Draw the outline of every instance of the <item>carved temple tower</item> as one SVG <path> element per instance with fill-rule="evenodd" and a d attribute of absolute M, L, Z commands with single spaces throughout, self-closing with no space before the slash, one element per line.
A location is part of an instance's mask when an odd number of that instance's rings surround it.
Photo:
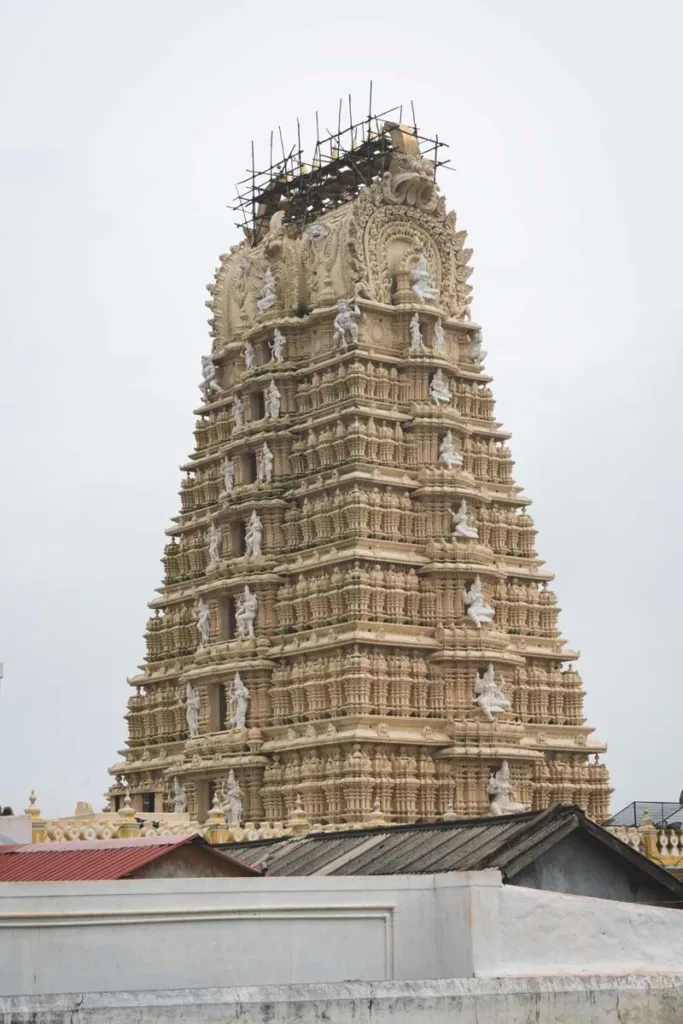
<path fill-rule="evenodd" d="M 285 822 L 299 806 L 312 823 L 412 822 L 576 803 L 600 821 L 609 815 L 609 779 L 583 715 L 583 685 L 557 627 L 558 607 L 544 563 L 537 557 L 529 501 L 513 480 L 509 436 L 496 421 L 480 330 L 470 317 L 470 251 L 435 182 L 435 163 L 424 158 L 414 129 L 386 122 L 357 145 L 307 167 L 277 168 L 249 195 L 254 209 L 244 241 L 221 259 L 211 291 L 213 354 L 204 358 L 195 450 L 183 470 L 180 514 L 168 531 L 164 579 L 147 626 L 147 655 L 127 712 L 129 739 L 109 794 L 117 808 L 128 788 L 137 810 L 185 810 L 203 822 L 217 794 L 232 821 Z"/>

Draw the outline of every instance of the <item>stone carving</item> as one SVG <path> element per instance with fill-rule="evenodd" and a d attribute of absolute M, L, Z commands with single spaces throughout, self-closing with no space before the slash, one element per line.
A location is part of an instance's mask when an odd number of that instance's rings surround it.
<path fill-rule="evenodd" d="M 429 269 L 426 256 L 422 253 L 419 257 L 410 274 L 412 291 L 419 300 L 423 302 L 430 300 L 437 300 L 439 296 L 438 290 L 435 285 Z"/>
<path fill-rule="evenodd" d="M 176 776 L 173 781 L 173 809 L 174 813 L 183 814 L 187 812 L 187 797 L 185 788 L 179 781 L 178 777 Z"/>
<path fill-rule="evenodd" d="M 382 184 L 383 199 L 388 203 L 413 207 L 427 213 L 435 212 L 439 204 L 439 197 L 434 180 L 434 167 L 432 162 L 424 159 L 420 156 L 398 151 L 393 154 L 390 170 L 384 174 Z"/>
<path fill-rule="evenodd" d="M 450 404 L 453 398 L 448 381 L 445 378 L 441 369 L 437 369 L 431 380 L 429 389 L 431 399 L 436 405 L 445 404 Z"/>
<path fill-rule="evenodd" d="M 275 328 L 272 342 L 269 342 L 269 346 L 271 353 L 271 361 L 276 362 L 281 362 L 283 359 L 284 351 L 287 343 L 286 339 L 279 329 Z"/>
<path fill-rule="evenodd" d="M 243 345 L 243 356 L 245 364 L 245 369 L 247 373 L 251 372 L 254 368 L 255 364 L 255 352 L 252 343 L 248 340 L 246 340 Z"/>
<path fill-rule="evenodd" d="M 220 530 L 212 522 L 208 535 L 208 569 L 212 570 L 216 568 L 220 562 L 222 542 L 222 535 Z"/>
<path fill-rule="evenodd" d="M 237 599 L 237 605 L 235 617 L 237 633 L 240 639 L 254 638 L 254 628 L 258 605 L 257 598 L 251 591 L 248 585 L 245 585 L 243 592 Z"/>
<path fill-rule="evenodd" d="M 199 696 L 189 681 L 186 687 L 186 720 L 190 738 L 197 738 L 199 731 L 199 722 L 200 700 Z"/>
<path fill-rule="evenodd" d="M 453 524 L 453 528 L 452 535 L 453 539 L 478 539 L 478 531 L 476 526 L 471 523 L 466 501 L 463 498 L 457 511 L 451 510 L 450 513 Z"/>
<path fill-rule="evenodd" d="M 245 553 L 247 557 L 260 557 L 262 552 L 262 538 L 263 530 L 262 523 L 255 509 L 254 509 L 248 522 L 245 534 Z"/>
<path fill-rule="evenodd" d="M 333 324 L 333 339 L 336 349 L 344 351 L 351 345 L 357 345 L 359 338 L 359 329 L 356 321 L 361 315 L 359 308 L 355 302 L 348 300 L 338 300 L 338 311 Z"/>
<path fill-rule="evenodd" d="M 236 394 L 233 398 L 232 413 L 233 417 L 233 421 L 235 428 L 242 428 L 244 425 L 244 404 L 242 398 Z"/>
<path fill-rule="evenodd" d="M 508 762 L 503 760 L 500 768 L 491 775 L 488 788 L 491 815 L 500 816 L 507 814 L 523 812 L 527 809 L 525 805 L 514 801 L 513 788 L 510 781 Z"/>
<path fill-rule="evenodd" d="M 470 334 L 470 357 L 473 362 L 477 364 L 482 363 L 485 359 L 488 353 L 482 349 L 483 337 L 481 329 L 477 329 Z"/>
<path fill-rule="evenodd" d="M 229 723 L 231 728 L 240 730 L 245 729 L 247 712 L 250 699 L 250 691 L 243 682 L 238 672 L 236 672 L 230 693 L 229 708 L 228 712 L 229 716 Z"/>
<path fill-rule="evenodd" d="M 443 354 L 445 350 L 445 337 L 441 319 L 439 318 L 436 322 L 434 329 L 434 343 L 433 347 L 436 354 Z"/>
<path fill-rule="evenodd" d="M 242 819 L 243 808 L 242 799 L 242 791 L 236 779 L 234 770 L 230 769 L 222 806 L 222 810 L 225 816 L 228 827 L 238 827 Z"/>
<path fill-rule="evenodd" d="M 229 457 L 227 457 L 224 462 L 222 467 L 223 471 L 224 489 L 226 494 L 230 494 L 235 486 L 235 466 L 233 460 Z"/>
<path fill-rule="evenodd" d="M 410 351 L 420 351 L 423 347 L 423 339 L 421 331 L 419 317 L 416 312 L 411 319 L 410 326 Z"/>
<path fill-rule="evenodd" d="M 263 289 L 259 300 L 256 305 L 258 314 L 263 315 L 275 304 L 277 296 L 277 288 L 274 276 L 271 268 L 269 267 L 266 272 Z"/>
<path fill-rule="evenodd" d="M 199 387 L 206 401 L 210 400 L 211 395 L 220 394 L 222 390 L 218 381 L 216 369 L 211 356 L 205 355 L 201 357 L 202 375 L 203 379 Z"/>
<path fill-rule="evenodd" d="M 511 707 L 510 701 L 506 699 L 502 690 L 496 682 L 495 673 L 493 665 L 489 664 L 487 669 L 480 677 L 479 673 L 475 682 L 475 697 L 474 701 L 479 707 L 489 722 L 494 720 L 494 715 L 509 711 Z M 501 685 L 503 680 L 501 676 Z"/>
<path fill-rule="evenodd" d="M 462 456 L 458 452 L 455 447 L 452 432 L 448 430 L 439 447 L 439 462 L 445 464 L 449 469 L 457 466 L 461 466 L 463 462 Z"/>
<path fill-rule="evenodd" d="M 268 445 L 265 441 L 262 448 L 257 451 L 257 483 L 262 484 L 271 483 L 273 476 L 274 457 Z"/>
<path fill-rule="evenodd" d="M 211 634 L 211 616 L 209 606 L 202 597 L 197 603 L 197 631 L 199 635 L 199 647 L 204 646 L 210 642 Z"/>
<path fill-rule="evenodd" d="M 464 594 L 464 602 L 467 609 L 467 614 L 478 629 L 484 624 L 490 624 L 494 617 L 495 611 L 484 602 L 483 590 L 480 578 L 477 575 L 469 590 L 466 590 Z"/>
<path fill-rule="evenodd" d="M 271 381 L 265 392 L 265 404 L 266 418 L 273 420 L 279 418 L 281 403 L 281 394 L 274 381 Z"/>

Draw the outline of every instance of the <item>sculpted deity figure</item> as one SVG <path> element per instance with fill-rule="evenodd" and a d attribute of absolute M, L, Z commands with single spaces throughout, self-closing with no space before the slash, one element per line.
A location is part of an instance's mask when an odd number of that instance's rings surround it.
<path fill-rule="evenodd" d="M 425 255 L 421 254 L 418 259 L 413 268 L 410 275 L 412 291 L 421 302 L 428 300 L 437 300 L 440 295 L 436 287 L 428 266 L 427 260 Z"/>
<path fill-rule="evenodd" d="M 281 394 L 274 381 L 271 381 L 264 394 L 265 402 L 266 418 L 271 419 L 277 419 L 280 413 L 281 399 Z"/>
<path fill-rule="evenodd" d="M 235 617 L 237 632 L 240 639 L 254 638 L 254 626 L 257 612 L 258 604 L 257 598 L 251 591 L 248 585 L 245 585 L 243 592 L 237 599 L 237 608 Z"/>
<path fill-rule="evenodd" d="M 460 538 L 473 539 L 478 539 L 478 532 L 477 527 L 471 524 L 466 501 L 462 500 L 457 511 L 451 510 L 450 513 L 453 524 L 453 530 L 452 535 L 454 539 Z"/>
<path fill-rule="evenodd" d="M 361 315 L 360 311 L 356 303 L 351 300 L 338 300 L 338 312 L 333 324 L 334 331 L 333 340 L 336 348 L 340 350 L 346 350 L 348 346 L 357 344 L 359 339 L 359 330 L 356 321 Z"/>
<path fill-rule="evenodd" d="M 178 778 L 174 776 L 173 785 L 173 807 L 174 813 L 185 813 L 187 810 L 187 797 L 185 787 L 180 783 Z"/>
<path fill-rule="evenodd" d="M 482 350 L 483 335 L 481 329 L 476 329 L 470 336 L 470 357 L 474 363 L 480 363 L 484 361 L 487 355 L 487 352 Z"/>
<path fill-rule="evenodd" d="M 483 712 L 488 721 L 494 721 L 494 715 L 500 713 L 509 711 L 511 707 L 510 701 L 506 699 L 502 690 L 496 682 L 494 667 L 490 663 L 484 675 L 478 675 L 475 684 L 475 696 L 474 701 Z M 505 682 L 501 676 L 501 683 Z"/>
<path fill-rule="evenodd" d="M 444 352 L 445 348 L 445 337 L 441 319 L 439 318 L 436 322 L 434 329 L 434 343 L 433 347 L 435 352 L 440 354 Z"/>
<path fill-rule="evenodd" d="M 265 441 L 263 446 L 257 453 L 257 483 L 271 483 L 273 476 L 273 472 L 274 458 L 272 452 Z"/>
<path fill-rule="evenodd" d="M 186 719 L 190 738 L 197 738 L 199 731 L 199 721 L 200 699 L 198 694 L 193 688 L 189 681 L 186 687 Z"/>
<path fill-rule="evenodd" d="M 463 461 L 461 456 L 457 451 L 455 447 L 452 433 L 449 429 L 439 447 L 439 462 L 445 464 L 449 469 L 461 465 Z"/>
<path fill-rule="evenodd" d="M 197 603 L 197 631 L 199 635 L 199 646 L 201 647 L 209 643 L 211 634 L 211 618 L 209 604 L 201 597 Z"/>
<path fill-rule="evenodd" d="M 232 409 L 233 421 L 235 428 L 240 428 L 244 426 L 244 405 L 243 401 L 239 395 L 234 395 Z"/>
<path fill-rule="evenodd" d="M 212 394 L 220 394 L 222 390 L 217 379 L 216 368 L 211 357 L 207 355 L 201 356 L 202 375 L 203 379 L 199 387 L 204 397 L 207 402 Z"/>
<path fill-rule="evenodd" d="M 233 769 L 230 769 L 227 785 L 224 795 L 224 801 L 222 805 L 222 809 L 225 816 L 228 827 L 238 826 L 242 818 L 242 791 L 236 779 Z"/>
<path fill-rule="evenodd" d="M 500 768 L 491 775 L 488 790 L 491 814 L 497 816 L 526 811 L 526 806 L 520 803 L 514 802 L 513 788 L 510 781 L 508 761 L 503 761 Z"/>
<path fill-rule="evenodd" d="M 418 313 L 415 313 L 410 322 L 410 351 L 420 351 L 423 347 L 423 342 Z"/>
<path fill-rule="evenodd" d="M 229 706 L 229 720 L 231 728 L 240 730 L 246 728 L 246 719 L 248 707 L 250 699 L 250 691 L 243 682 L 238 672 L 236 672 L 232 688 L 231 687 Z"/>
<path fill-rule="evenodd" d="M 480 578 L 477 575 L 469 590 L 464 591 L 464 602 L 467 608 L 467 614 L 479 630 L 483 624 L 487 624 L 491 623 L 496 612 L 484 602 L 483 590 Z"/>
<path fill-rule="evenodd" d="M 218 566 L 221 554 L 222 536 L 221 532 L 212 522 L 208 535 L 208 569 L 213 570 Z"/>
<path fill-rule="evenodd" d="M 283 358 L 285 347 L 287 343 L 286 339 L 279 329 L 275 328 L 272 342 L 269 342 L 269 346 L 271 351 L 271 361 L 277 362 L 281 362 Z"/>
<path fill-rule="evenodd" d="M 245 363 L 245 368 L 246 372 L 250 372 L 254 369 L 255 361 L 255 352 L 252 343 L 248 340 L 244 342 L 243 349 L 243 355 Z"/>
<path fill-rule="evenodd" d="M 266 313 L 274 304 L 276 300 L 276 283 L 270 266 L 266 272 L 263 290 L 260 298 L 257 302 L 257 311 L 260 315 Z"/>
<path fill-rule="evenodd" d="M 437 369 L 431 380 L 429 389 L 431 398 L 434 403 L 438 405 L 443 404 L 450 404 L 452 401 L 452 395 L 448 380 L 445 378 L 441 369 Z"/>
<path fill-rule="evenodd" d="M 226 494 L 230 494 L 234 488 L 235 484 L 235 468 L 233 460 L 231 458 L 227 457 L 223 465 L 223 471 L 224 487 Z"/>
<path fill-rule="evenodd" d="M 248 522 L 245 534 L 245 553 L 247 557 L 260 557 L 262 552 L 262 540 L 263 528 L 262 523 L 255 509 L 254 509 Z"/>

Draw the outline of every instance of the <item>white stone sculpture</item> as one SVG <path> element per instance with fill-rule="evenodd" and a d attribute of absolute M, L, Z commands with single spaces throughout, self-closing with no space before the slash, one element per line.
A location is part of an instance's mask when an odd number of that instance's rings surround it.
<path fill-rule="evenodd" d="M 410 351 L 419 351 L 423 349 L 423 339 L 420 326 L 419 315 L 415 313 L 410 322 Z"/>
<path fill-rule="evenodd" d="M 478 528 L 471 523 L 466 501 L 462 500 L 457 511 L 451 510 L 450 513 L 453 524 L 453 528 L 452 535 L 453 539 L 461 538 L 468 539 L 478 539 Z"/>
<path fill-rule="evenodd" d="M 245 534 L 245 553 L 247 557 L 260 557 L 262 552 L 262 540 L 263 528 L 262 523 L 255 509 L 254 509 L 248 522 Z"/>
<path fill-rule="evenodd" d="M 222 541 L 222 535 L 220 530 L 212 522 L 208 535 L 208 569 L 212 570 L 216 568 L 220 562 Z"/>
<path fill-rule="evenodd" d="M 236 428 L 240 428 L 244 426 L 244 405 L 243 401 L 239 395 L 234 395 L 232 409 L 233 423 Z"/>
<path fill-rule="evenodd" d="M 199 635 L 199 646 L 201 647 L 209 643 L 211 635 L 211 616 L 209 606 L 202 597 L 197 603 L 197 631 Z"/>
<path fill-rule="evenodd" d="M 444 352 L 445 348 L 445 337 L 441 319 L 440 318 L 435 322 L 434 333 L 434 343 L 433 347 L 435 352 L 440 354 Z"/>
<path fill-rule="evenodd" d="M 266 417 L 268 419 L 276 419 L 279 417 L 281 404 L 281 394 L 274 381 L 271 381 L 264 394 Z"/>
<path fill-rule="evenodd" d="M 275 328 L 273 337 L 273 341 L 269 343 L 271 354 L 271 361 L 277 362 L 281 362 L 283 358 L 285 347 L 287 343 L 286 339 L 279 329 Z"/>
<path fill-rule="evenodd" d="M 445 464 L 449 469 L 461 465 L 463 461 L 461 456 L 457 451 L 455 447 L 452 433 L 449 429 L 439 447 L 439 457 L 438 461 Z"/>
<path fill-rule="evenodd" d="M 432 378 L 429 386 L 430 396 L 432 400 L 436 405 L 445 404 L 450 404 L 452 401 L 452 395 L 448 380 L 445 378 L 441 369 L 437 369 Z"/>
<path fill-rule="evenodd" d="M 509 767 L 507 761 L 503 761 L 500 768 L 491 775 L 488 790 L 491 814 L 495 816 L 501 816 L 506 814 L 522 812 L 526 810 L 525 804 L 514 802 L 513 798 L 514 794 L 509 775 Z"/>
<path fill-rule="evenodd" d="M 336 349 L 345 350 L 351 345 L 357 344 L 359 339 L 359 330 L 356 321 L 361 315 L 360 311 L 356 303 L 350 300 L 338 300 L 338 312 L 333 324 L 334 331 L 333 338 Z"/>
<path fill-rule="evenodd" d="M 200 700 L 199 696 L 193 688 L 189 681 L 186 687 L 186 719 L 190 738 L 197 738 L 199 731 L 199 720 Z"/>
<path fill-rule="evenodd" d="M 184 814 L 187 810 L 187 797 L 185 787 L 180 783 L 178 778 L 174 776 L 173 785 L 173 807 L 174 813 Z"/>
<path fill-rule="evenodd" d="M 510 701 L 506 699 L 502 690 L 497 684 L 493 665 L 489 664 L 487 669 L 483 675 L 478 674 L 475 683 L 475 696 L 474 701 L 483 712 L 488 721 L 494 721 L 494 715 L 508 711 L 512 708 Z M 505 681 L 501 678 L 501 684 Z"/>
<path fill-rule="evenodd" d="M 203 379 L 199 386 L 204 397 L 207 402 L 212 394 L 220 394 L 222 390 L 217 379 L 216 368 L 211 357 L 207 355 L 201 356 L 202 375 Z"/>
<path fill-rule="evenodd" d="M 255 361 L 255 352 L 252 343 L 248 340 L 244 342 L 243 349 L 243 356 L 245 363 L 245 368 L 246 372 L 250 372 L 254 369 Z"/>
<path fill-rule="evenodd" d="M 233 769 L 230 769 L 227 785 L 224 796 L 224 801 L 222 805 L 222 809 L 225 816 L 228 827 L 232 827 L 239 826 L 242 818 L 242 791 L 236 779 Z"/>
<path fill-rule="evenodd" d="M 488 353 L 482 349 L 483 336 L 481 329 L 476 329 L 470 336 L 470 357 L 473 362 L 480 363 L 484 361 Z"/>
<path fill-rule="evenodd" d="M 254 626 L 257 612 L 258 604 L 257 598 L 251 591 L 248 585 L 245 585 L 243 592 L 237 599 L 237 607 L 235 617 L 237 632 L 240 639 L 254 638 Z"/>
<path fill-rule="evenodd" d="M 439 293 L 436 287 L 428 266 L 427 260 L 425 255 L 421 254 L 418 259 L 413 268 L 410 275 L 412 291 L 419 300 L 423 302 L 427 300 L 435 300 L 439 298 Z"/>
<path fill-rule="evenodd" d="M 264 314 L 273 306 L 276 300 L 276 283 L 270 266 L 266 272 L 263 290 L 260 298 L 257 303 L 257 310 L 259 314 Z"/>
<path fill-rule="evenodd" d="M 250 699 L 250 691 L 243 682 L 238 672 L 236 672 L 233 684 L 230 692 L 229 709 L 228 711 L 230 727 L 234 729 L 245 729 L 247 712 Z"/>
<path fill-rule="evenodd" d="M 464 602 L 467 609 L 467 614 L 474 623 L 477 628 L 481 628 L 483 624 L 487 624 L 491 623 L 495 615 L 495 611 L 484 602 L 483 590 L 480 578 L 477 575 L 469 590 L 464 591 Z"/>
<path fill-rule="evenodd" d="M 272 452 L 265 441 L 263 446 L 257 453 L 257 483 L 271 483 L 273 476 L 274 458 Z"/>
<path fill-rule="evenodd" d="M 235 484 L 235 466 L 233 460 L 227 457 L 223 465 L 223 476 L 225 493 L 230 494 L 234 488 Z"/>

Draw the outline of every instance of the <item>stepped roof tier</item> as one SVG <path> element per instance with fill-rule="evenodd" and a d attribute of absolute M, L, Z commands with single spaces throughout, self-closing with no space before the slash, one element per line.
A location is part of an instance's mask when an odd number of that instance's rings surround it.
<path fill-rule="evenodd" d="M 253 195 L 254 218 L 243 242 L 221 258 L 210 293 L 212 352 L 203 358 L 195 450 L 183 468 L 180 514 L 167 532 L 165 575 L 147 625 L 147 655 L 128 704 L 128 741 L 108 795 L 115 810 L 129 791 L 135 810 L 183 813 L 202 823 L 219 803 L 229 824 L 290 822 L 298 814 L 323 826 L 404 823 L 539 810 L 557 803 L 578 805 L 599 821 L 609 817 L 609 777 L 583 715 L 583 684 L 558 628 L 558 604 L 537 549 L 528 499 L 513 479 L 509 436 L 496 420 L 480 327 L 471 319 L 471 252 L 435 181 L 435 162 L 424 159 L 414 130 L 394 124 L 379 127 L 365 146 L 313 177 L 305 168 L 282 189 L 282 175 Z"/>

